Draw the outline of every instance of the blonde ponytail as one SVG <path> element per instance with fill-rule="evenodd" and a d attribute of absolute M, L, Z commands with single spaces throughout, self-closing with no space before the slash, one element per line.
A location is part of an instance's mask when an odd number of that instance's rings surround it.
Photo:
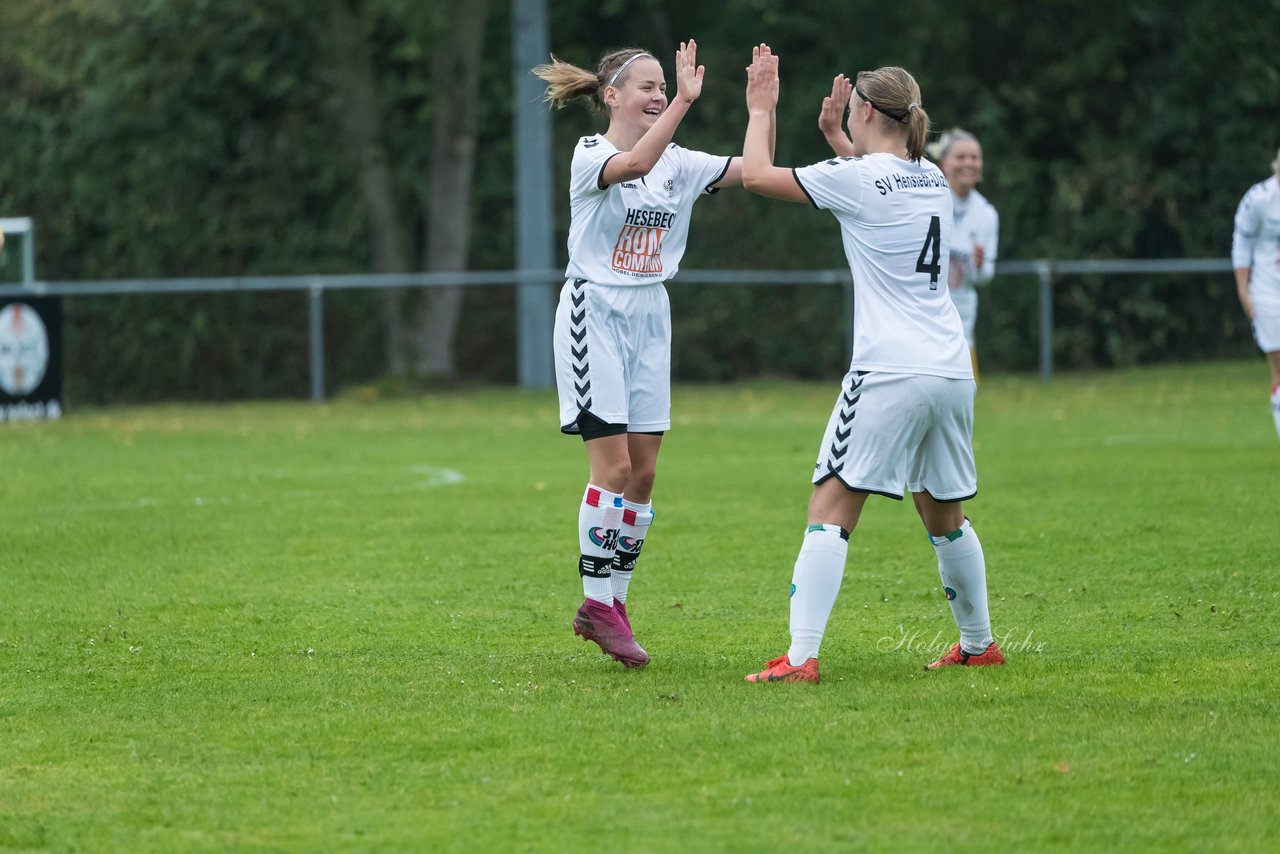
<path fill-rule="evenodd" d="M 628 68 L 631 63 L 642 56 L 653 57 L 649 51 L 634 47 L 613 50 L 605 53 L 601 58 L 595 73 L 558 59 L 552 54 L 550 63 L 538 65 L 532 70 L 533 74 L 548 84 L 544 99 L 559 109 L 578 97 L 587 97 L 595 112 L 608 112 L 608 107 L 604 100 L 604 91 L 607 86 L 619 87 L 625 84 Z"/>
<path fill-rule="evenodd" d="M 559 109 L 576 98 L 586 96 L 592 99 L 594 107 L 598 109 L 602 104 L 596 105 L 599 82 L 596 75 L 575 65 L 559 60 L 552 54 L 550 63 L 538 65 L 532 70 L 533 74 L 548 84 L 543 99 Z"/>
<path fill-rule="evenodd" d="M 871 104 L 882 117 L 882 127 L 886 132 L 905 135 L 905 142 L 909 158 L 917 161 L 923 156 L 930 123 L 928 115 L 921 103 L 922 98 L 919 87 L 912 75 L 901 67 L 883 67 L 874 71 L 858 72 L 855 90 L 861 98 Z"/>

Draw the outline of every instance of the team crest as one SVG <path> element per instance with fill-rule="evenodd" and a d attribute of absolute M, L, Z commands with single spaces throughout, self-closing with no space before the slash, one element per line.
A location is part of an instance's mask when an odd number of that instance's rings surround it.
<path fill-rule="evenodd" d="M 669 196 L 674 195 L 675 189 L 675 183 L 673 179 L 667 179 L 664 183 L 664 188 L 667 192 Z"/>

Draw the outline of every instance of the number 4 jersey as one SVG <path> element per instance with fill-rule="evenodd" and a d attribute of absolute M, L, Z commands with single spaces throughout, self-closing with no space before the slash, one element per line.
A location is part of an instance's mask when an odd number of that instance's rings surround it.
<path fill-rule="evenodd" d="M 854 342 L 850 370 L 921 374 L 963 379 L 973 379 L 971 360 L 960 317 L 948 293 L 949 248 L 953 223 L 952 196 L 943 173 L 925 158 L 915 163 L 887 153 L 875 153 L 858 158 L 840 157 L 793 170 L 798 182 L 816 208 L 833 212 L 840 224 L 844 249 L 853 277 L 855 293 Z"/>

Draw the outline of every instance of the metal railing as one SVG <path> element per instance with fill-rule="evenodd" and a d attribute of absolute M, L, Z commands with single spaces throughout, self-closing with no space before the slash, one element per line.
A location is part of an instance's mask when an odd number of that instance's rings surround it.
<path fill-rule="evenodd" d="M 509 271 L 478 271 L 434 273 L 264 276 L 199 278 L 44 281 L 0 285 L 0 298 L 20 298 L 24 296 L 81 296 L 269 291 L 305 291 L 308 295 L 310 381 L 311 400 L 324 400 L 323 294 L 325 290 L 372 288 L 513 285 L 546 285 L 549 297 L 563 279 L 562 268 Z M 1050 380 L 1053 372 L 1053 290 L 1055 277 L 1086 274 L 1121 275 L 1184 273 L 1230 273 L 1230 259 L 1076 260 L 998 261 L 996 275 L 1035 275 L 1039 285 L 1039 358 L 1041 379 Z M 792 285 L 839 284 L 844 288 L 847 345 L 852 346 L 853 284 L 849 269 L 815 270 L 682 270 L 673 280 L 682 283 L 729 285 Z M 550 328 L 545 343 L 550 348 Z"/>

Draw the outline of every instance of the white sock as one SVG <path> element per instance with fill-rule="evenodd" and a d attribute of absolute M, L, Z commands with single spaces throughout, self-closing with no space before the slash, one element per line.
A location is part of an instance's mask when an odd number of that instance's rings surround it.
<path fill-rule="evenodd" d="M 613 603 L 611 575 L 611 567 L 617 543 L 618 531 L 622 515 L 622 496 L 588 484 L 579 508 L 578 526 L 580 546 L 579 570 L 585 597 L 612 607 Z"/>
<path fill-rule="evenodd" d="M 1280 435 L 1280 384 L 1272 389 L 1272 391 L 1270 399 L 1274 421 L 1276 426 L 1277 434 Z"/>
<path fill-rule="evenodd" d="M 611 569 L 611 585 L 613 598 L 625 604 L 630 580 L 650 526 L 654 518 L 652 503 L 641 504 L 624 499 L 622 503 L 623 510 L 618 539 L 618 543 Z"/>
<path fill-rule="evenodd" d="M 840 588 L 848 549 L 848 533 L 836 525 L 817 524 L 808 526 L 793 572 L 790 606 L 790 623 L 791 645 L 788 651 L 788 662 L 793 666 L 802 665 L 806 660 L 817 657 L 828 619 Z"/>
<path fill-rule="evenodd" d="M 985 561 L 980 541 L 966 518 L 960 528 L 948 535 L 930 538 L 938 557 L 939 573 L 955 620 L 960 631 L 961 648 L 964 652 L 974 655 L 983 653 L 993 641 L 990 624 L 985 576 Z"/>

